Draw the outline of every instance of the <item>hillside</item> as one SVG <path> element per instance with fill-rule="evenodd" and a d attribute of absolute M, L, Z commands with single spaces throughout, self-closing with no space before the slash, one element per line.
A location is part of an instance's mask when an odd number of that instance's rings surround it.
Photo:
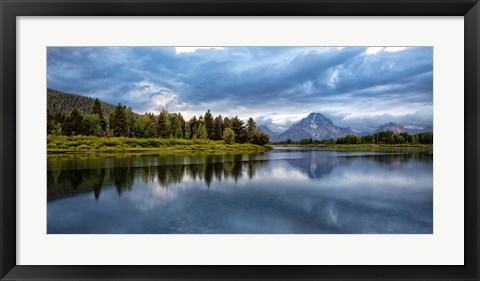
<path fill-rule="evenodd" d="M 47 111 L 51 113 L 61 112 L 67 114 L 75 108 L 79 109 L 83 114 L 90 113 L 95 99 L 75 94 L 72 94 L 63 92 L 48 88 L 47 91 Z M 101 105 L 104 115 L 107 116 L 114 111 L 116 106 L 106 103 L 101 101 Z"/>

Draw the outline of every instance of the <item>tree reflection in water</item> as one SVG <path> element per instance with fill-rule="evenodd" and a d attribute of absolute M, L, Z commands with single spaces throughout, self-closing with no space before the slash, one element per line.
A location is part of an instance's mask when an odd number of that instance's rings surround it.
<path fill-rule="evenodd" d="M 126 191 L 130 191 L 133 187 L 135 180 L 140 180 L 146 183 L 158 182 L 158 185 L 165 189 L 172 185 L 178 184 L 187 179 L 203 182 L 208 189 L 214 180 L 218 182 L 231 179 L 235 182 L 244 177 L 251 179 L 255 177 L 256 173 L 270 161 L 262 154 L 211 154 L 189 155 L 159 155 L 148 154 L 125 158 L 91 157 L 60 157 L 65 162 L 60 166 L 57 161 L 59 157 L 51 157 L 47 174 L 47 201 L 84 193 L 93 192 L 94 197 L 98 200 L 101 194 L 102 188 L 115 187 L 119 196 Z M 290 166 L 312 179 L 319 179 L 331 173 L 336 167 L 347 165 L 359 157 L 372 160 L 390 170 L 398 168 L 409 161 L 432 162 L 433 155 L 428 153 L 362 154 L 333 154 L 322 155 L 313 151 L 300 158 L 284 159 Z M 305 157 L 310 158 L 309 161 L 305 161 Z M 89 169 L 88 165 L 95 167 Z M 87 163 L 80 164 L 82 161 Z"/>
<path fill-rule="evenodd" d="M 48 156 L 48 180 L 47 233 L 428 233 L 432 234 L 433 218 L 433 157 L 431 153 L 398 153 L 339 151 L 321 151 L 310 149 L 276 149 L 268 153 L 247 154 L 196 153 L 186 154 L 135 154 L 99 156 Z"/>
<path fill-rule="evenodd" d="M 232 179 L 236 182 L 246 175 L 250 178 L 255 177 L 255 171 L 265 165 L 269 161 L 265 160 L 258 160 L 251 156 L 245 157 L 241 154 L 227 156 L 223 157 L 216 155 L 202 155 L 200 159 L 186 159 L 188 164 L 177 164 L 167 161 L 160 156 L 152 155 L 144 155 L 143 160 L 144 166 L 136 164 L 131 167 L 115 167 L 91 169 L 71 170 L 58 169 L 47 172 L 48 201 L 83 193 L 92 192 L 98 201 L 102 188 L 113 186 L 115 187 L 119 196 L 124 192 L 132 189 L 135 180 L 141 180 L 145 183 L 152 183 L 157 180 L 160 187 L 167 188 L 171 185 L 179 184 L 185 179 L 190 179 L 194 181 L 202 181 L 208 189 L 214 180 L 220 182 L 224 179 Z M 159 158 L 152 162 L 152 158 Z M 158 163 L 153 165 L 150 163 Z"/>

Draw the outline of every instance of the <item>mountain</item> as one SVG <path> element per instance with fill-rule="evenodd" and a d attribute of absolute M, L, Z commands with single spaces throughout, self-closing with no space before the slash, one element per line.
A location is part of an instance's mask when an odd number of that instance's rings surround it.
<path fill-rule="evenodd" d="M 409 131 L 404 127 L 400 125 L 391 122 L 378 127 L 375 131 L 375 132 L 388 131 L 390 131 L 396 134 L 403 133 L 409 133 Z"/>
<path fill-rule="evenodd" d="M 267 126 L 263 125 L 259 125 L 257 129 L 266 134 L 269 136 L 270 140 L 274 139 L 280 135 L 280 133 L 279 132 L 275 132 L 271 130 Z"/>
<path fill-rule="evenodd" d="M 75 94 L 67 93 L 48 88 L 47 91 L 47 111 L 52 113 L 61 112 L 67 114 L 75 108 L 79 109 L 84 115 L 90 113 L 95 100 L 96 99 Z M 116 106 L 104 102 L 100 102 L 104 115 L 107 116 L 114 111 Z"/>
<path fill-rule="evenodd" d="M 289 129 L 281 134 L 276 138 L 271 141 L 284 141 L 289 139 L 293 141 L 298 141 L 302 139 L 308 139 L 310 138 L 318 140 L 330 139 L 334 139 L 348 135 L 355 135 L 355 132 L 350 128 L 342 128 L 335 125 L 333 123 L 331 120 L 325 117 L 320 113 L 311 113 L 306 117 L 292 125 Z"/>

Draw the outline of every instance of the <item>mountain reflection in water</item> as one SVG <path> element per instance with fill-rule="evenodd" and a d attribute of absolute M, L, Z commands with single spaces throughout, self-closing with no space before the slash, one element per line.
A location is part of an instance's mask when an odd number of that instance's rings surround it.
<path fill-rule="evenodd" d="M 201 154 L 160 154 L 100 156 L 49 156 L 47 178 L 48 220 L 48 233 L 432 233 L 433 229 L 433 170 L 431 153 L 391 153 L 322 151 L 307 149 L 275 149 L 268 153 L 234 154 L 209 153 Z"/>

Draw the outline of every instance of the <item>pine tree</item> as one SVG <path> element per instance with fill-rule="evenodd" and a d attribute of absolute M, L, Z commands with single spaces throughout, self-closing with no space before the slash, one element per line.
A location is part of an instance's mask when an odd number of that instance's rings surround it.
<path fill-rule="evenodd" d="M 231 120 L 227 117 L 226 116 L 223 120 L 223 126 L 224 130 L 226 128 L 231 128 Z"/>
<path fill-rule="evenodd" d="M 128 124 L 127 117 L 125 111 L 126 106 L 123 106 L 119 103 L 112 114 L 110 116 L 110 129 L 112 132 L 113 136 L 118 137 L 123 137 L 128 135 Z"/>
<path fill-rule="evenodd" d="M 182 138 L 183 136 L 181 128 L 181 122 L 177 114 L 173 113 L 175 114 L 170 114 L 170 135 L 175 138 Z"/>
<path fill-rule="evenodd" d="M 169 126 L 168 113 L 164 108 L 160 113 L 158 118 L 157 129 L 157 136 L 164 139 L 169 137 Z"/>
<path fill-rule="evenodd" d="M 97 114 L 99 117 L 103 118 L 103 112 L 101 108 L 101 104 L 98 98 L 96 98 L 92 107 L 91 114 Z"/>
<path fill-rule="evenodd" d="M 189 138 L 190 140 L 191 136 L 190 124 L 187 120 L 187 122 L 185 122 L 185 131 L 184 138 L 188 140 Z"/>
<path fill-rule="evenodd" d="M 131 107 L 129 107 L 124 109 L 127 123 L 127 135 L 125 136 L 134 137 L 134 129 L 136 125 L 136 121 L 137 121 Z"/>
<path fill-rule="evenodd" d="M 246 134 L 245 129 L 243 123 L 244 122 L 237 117 L 239 116 L 235 116 L 235 117 L 231 119 L 231 127 L 235 134 L 235 142 L 238 143 L 245 143 L 246 138 Z"/>
<path fill-rule="evenodd" d="M 264 145 L 268 143 L 269 143 L 269 136 L 266 134 L 258 130 L 257 129 L 254 133 L 252 143 L 255 144 L 260 145 Z M 312 143 L 312 141 L 310 138 L 310 143 Z"/>
<path fill-rule="evenodd" d="M 82 135 L 83 133 L 83 126 L 82 122 L 83 120 L 83 116 L 81 112 L 76 108 L 74 108 L 66 118 L 62 129 L 65 135 L 70 136 L 78 135 Z"/>
<path fill-rule="evenodd" d="M 178 119 L 180 120 L 180 125 L 182 138 L 184 136 L 185 132 L 185 123 L 186 123 L 184 118 L 183 117 L 181 113 L 176 114 L 178 115 Z"/>
<path fill-rule="evenodd" d="M 204 123 L 207 131 L 207 135 L 208 139 L 214 139 L 214 122 L 213 117 L 210 111 L 210 109 L 208 109 L 204 116 Z"/>
<path fill-rule="evenodd" d="M 204 123 L 200 123 L 198 131 L 198 138 L 201 139 L 207 139 L 208 137 L 206 127 Z"/>
<path fill-rule="evenodd" d="M 57 112 L 54 114 L 49 113 L 51 112 L 47 112 L 47 134 L 58 135 L 62 135 L 62 126 L 64 126 L 65 118 L 65 117 L 62 112 Z"/>
<path fill-rule="evenodd" d="M 105 131 L 106 127 L 106 121 L 102 111 L 101 104 L 98 98 L 96 98 L 93 105 L 91 110 L 91 114 L 97 114 L 100 119 L 100 124 L 103 131 Z"/>
<path fill-rule="evenodd" d="M 222 139 L 223 129 L 222 122 L 223 124 L 222 116 L 220 115 L 215 118 L 214 123 L 213 139 L 216 140 L 220 140 Z"/>
<path fill-rule="evenodd" d="M 254 120 L 250 117 L 247 122 L 246 139 L 247 142 L 249 143 L 253 143 L 256 129 L 256 124 Z"/>
<path fill-rule="evenodd" d="M 198 138 L 198 126 L 199 124 L 197 119 L 196 116 L 194 116 L 189 120 L 191 131 L 191 138 L 196 139 Z"/>

